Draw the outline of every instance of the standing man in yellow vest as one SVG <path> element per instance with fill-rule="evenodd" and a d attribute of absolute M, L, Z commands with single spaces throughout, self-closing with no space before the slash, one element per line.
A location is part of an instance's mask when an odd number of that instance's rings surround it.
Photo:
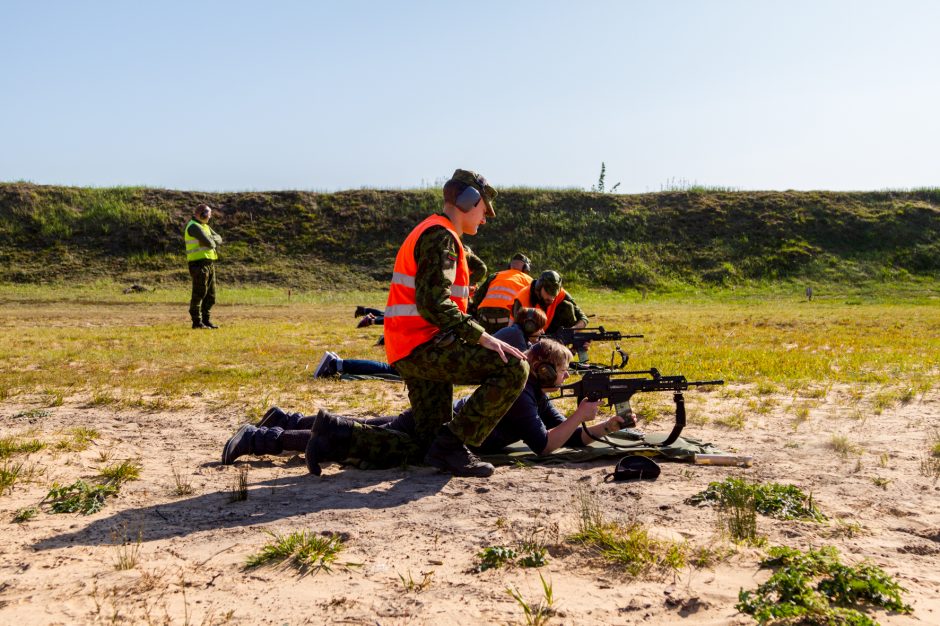
<path fill-rule="evenodd" d="M 215 278 L 214 263 L 218 258 L 217 249 L 223 239 L 207 225 L 213 211 L 207 204 L 201 204 L 195 208 L 193 216 L 184 229 L 184 238 L 189 269 L 193 284 L 189 310 L 191 316 L 193 329 L 214 329 L 219 328 L 210 321 L 210 310 L 215 302 Z"/>
<path fill-rule="evenodd" d="M 480 445 L 520 394 L 528 378 L 528 364 L 522 351 L 486 333 L 467 313 L 471 273 L 461 237 L 475 234 L 488 217 L 494 217 L 493 202 L 496 192 L 482 176 L 470 171 L 458 169 L 443 187 L 444 212 L 428 217 L 412 230 L 397 253 L 384 320 L 384 336 L 388 362 L 396 368 L 406 384 L 415 422 L 414 434 L 410 435 L 415 449 L 425 451 L 425 463 L 459 476 L 487 477 L 494 472 L 493 465 L 481 461 L 465 445 Z M 323 418 L 314 427 L 305 453 L 309 470 L 319 475 L 319 462 L 345 459 L 352 451 L 380 444 L 377 434 L 340 420 Z M 453 412 L 453 384 L 479 385 L 457 414 Z"/>
<path fill-rule="evenodd" d="M 531 267 L 529 258 L 521 253 L 516 253 L 510 260 L 509 269 L 497 272 L 489 276 L 476 292 L 470 306 L 470 311 L 488 333 L 492 334 L 510 325 L 513 320 L 513 303 L 518 293 L 530 285 L 533 279 L 529 274 Z"/>

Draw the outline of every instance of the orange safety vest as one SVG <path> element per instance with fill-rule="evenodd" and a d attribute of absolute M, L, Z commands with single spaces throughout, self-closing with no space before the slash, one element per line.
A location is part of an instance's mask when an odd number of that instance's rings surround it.
<path fill-rule="evenodd" d="M 551 324 L 554 315 L 558 305 L 565 299 L 566 293 L 561 287 L 557 295 L 546 311 L 547 321 L 543 329 L 547 330 Z M 523 307 L 533 307 L 531 300 L 531 288 L 527 288 L 518 293 L 515 299 L 518 300 Z M 543 308 L 541 303 L 534 305 L 538 308 Z"/>
<path fill-rule="evenodd" d="M 469 269 L 462 243 L 450 220 L 446 216 L 432 215 L 416 226 L 403 243 L 397 254 L 385 313 L 384 328 L 385 346 L 388 363 L 393 364 L 397 361 L 410 355 L 414 349 L 430 340 L 441 330 L 423 318 L 418 312 L 415 293 L 415 280 L 417 272 L 417 263 L 415 259 L 415 247 L 420 236 L 430 227 L 442 226 L 455 238 L 458 257 L 455 279 L 451 287 L 450 299 L 455 302 L 461 312 L 466 313 L 469 299 Z"/>
<path fill-rule="evenodd" d="M 533 278 L 524 272 L 513 269 L 508 269 L 496 273 L 494 277 L 489 284 L 484 300 L 478 305 L 478 309 L 487 308 L 500 308 L 511 310 L 513 301 L 517 295 L 532 283 Z"/>

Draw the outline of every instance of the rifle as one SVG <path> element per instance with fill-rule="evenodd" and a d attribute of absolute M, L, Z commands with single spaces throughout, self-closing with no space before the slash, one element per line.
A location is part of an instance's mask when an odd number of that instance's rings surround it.
<path fill-rule="evenodd" d="M 554 339 L 567 346 L 572 346 L 577 343 L 583 343 L 589 341 L 618 341 L 629 338 L 644 338 L 643 334 L 623 334 L 618 331 L 608 331 L 602 326 L 595 328 L 583 328 L 579 329 L 565 328 L 560 328 L 548 337 Z"/>
<path fill-rule="evenodd" d="M 698 381 L 689 381 L 683 376 L 663 376 L 656 368 L 636 371 L 596 370 L 585 372 L 580 380 L 560 387 L 560 394 L 552 398 L 575 397 L 579 404 L 583 398 L 587 398 L 592 401 L 603 399 L 609 400 L 607 406 L 615 406 L 619 415 L 629 408 L 629 401 L 636 392 L 672 391 L 676 409 L 676 421 L 672 430 L 663 442 L 657 445 L 664 447 L 672 444 L 677 440 L 686 423 L 686 417 L 683 392 L 692 386 L 723 385 L 724 380 Z M 588 432 L 590 437 L 617 447 L 622 447 L 607 440 L 595 437 Z M 626 376 L 644 375 L 641 377 L 626 378 Z"/>

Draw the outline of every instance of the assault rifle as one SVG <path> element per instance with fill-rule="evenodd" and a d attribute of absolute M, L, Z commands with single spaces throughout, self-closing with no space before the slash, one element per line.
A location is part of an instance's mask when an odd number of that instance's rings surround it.
<path fill-rule="evenodd" d="M 560 394 L 554 398 L 575 397 L 578 403 L 585 397 L 594 402 L 605 398 L 608 402 L 607 406 L 615 406 L 621 418 L 626 416 L 621 413 L 629 412 L 629 401 L 636 392 L 672 391 L 676 409 L 676 421 L 672 430 L 660 446 L 669 446 L 677 440 L 686 423 L 686 416 L 683 392 L 692 386 L 723 385 L 724 380 L 698 381 L 689 381 L 683 376 L 663 376 L 655 367 L 648 370 L 631 371 L 601 370 L 586 371 L 580 380 L 560 387 Z M 606 440 L 588 435 L 617 447 L 621 447 Z"/>
<path fill-rule="evenodd" d="M 567 346 L 571 346 L 575 344 L 580 344 L 589 341 L 619 341 L 630 338 L 644 338 L 643 334 L 623 334 L 618 331 L 608 331 L 602 326 L 595 328 L 583 328 L 579 329 L 565 328 L 560 328 L 547 337 L 554 339 Z"/>

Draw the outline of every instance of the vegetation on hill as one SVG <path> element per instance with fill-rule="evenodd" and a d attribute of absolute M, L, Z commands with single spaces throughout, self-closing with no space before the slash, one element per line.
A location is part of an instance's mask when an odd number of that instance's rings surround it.
<path fill-rule="evenodd" d="M 697 188 L 636 195 L 516 188 L 503 190 L 496 203 L 497 217 L 466 242 L 494 269 L 501 269 L 515 250 L 525 251 L 534 261 L 535 270 L 558 269 L 570 284 L 620 288 L 658 289 L 676 284 L 732 284 L 786 278 L 830 283 L 935 278 L 940 267 L 940 189 L 872 192 L 749 192 Z M 202 201 L 218 208 L 212 225 L 224 238 L 221 270 L 226 281 L 282 285 L 306 289 L 379 288 L 388 280 L 398 245 L 418 221 L 442 205 L 438 190 L 387 191 L 202 193 L 144 188 L 75 188 L 0 182 L 0 282 L 85 281 L 103 277 L 151 284 L 187 280 L 181 232 L 194 206 Z"/>

